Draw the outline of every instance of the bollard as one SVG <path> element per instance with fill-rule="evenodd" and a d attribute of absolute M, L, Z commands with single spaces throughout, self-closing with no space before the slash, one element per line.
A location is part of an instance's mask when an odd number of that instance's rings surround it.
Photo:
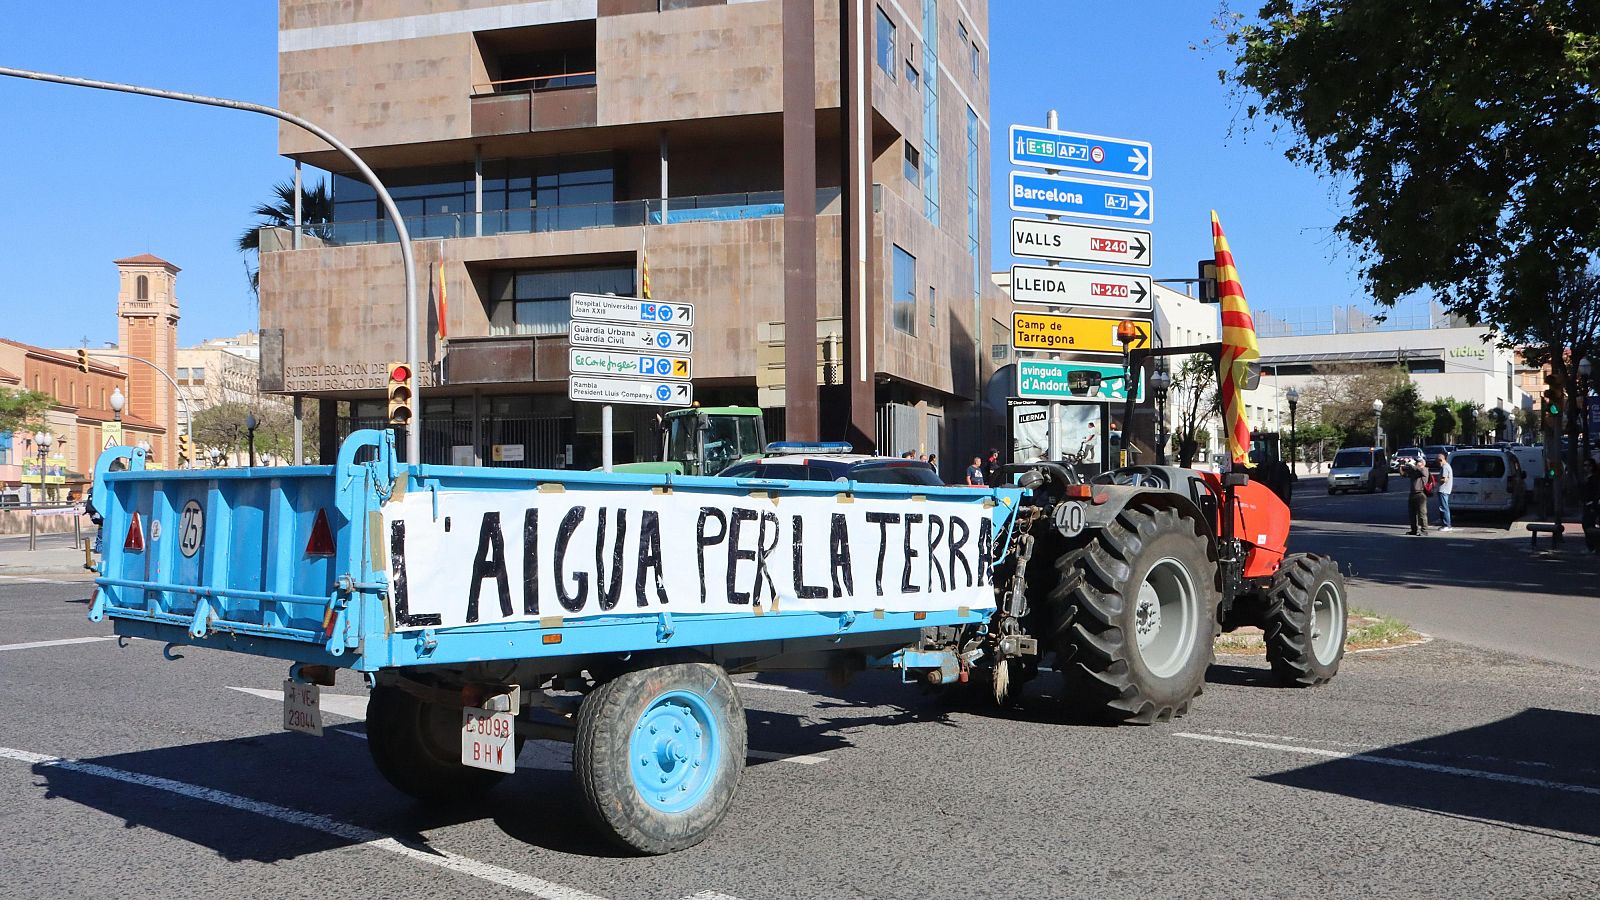
<path fill-rule="evenodd" d="M 74 549 L 81 549 L 83 544 L 82 540 L 81 521 L 81 516 L 74 516 L 73 520 L 74 524 Z"/>
<path fill-rule="evenodd" d="M 36 548 L 36 534 L 37 526 L 36 524 L 37 518 L 31 509 L 28 514 L 29 530 L 29 551 L 34 551 Z"/>

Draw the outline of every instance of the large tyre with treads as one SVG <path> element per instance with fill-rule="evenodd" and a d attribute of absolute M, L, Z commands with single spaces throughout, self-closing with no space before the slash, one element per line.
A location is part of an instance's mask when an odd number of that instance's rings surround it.
<path fill-rule="evenodd" d="M 1194 697 L 1202 691 L 1206 670 L 1213 659 L 1219 594 L 1216 584 L 1216 566 L 1201 524 L 1172 510 L 1137 502 L 1124 509 L 1108 527 L 1078 537 L 1056 561 L 1059 577 L 1049 594 L 1048 607 L 1058 669 L 1063 673 L 1064 702 L 1070 712 L 1101 720 L 1142 724 L 1166 721 L 1186 713 Z"/>
<path fill-rule="evenodd" d="M 1347 607 L 1345 585 L 1336 563 L 1330 558 L 1314 554 L 1294 554 L 1284 558 L 1265 597 L 1266 605 L 1262 620 L 1268 661 L 1279 684 L 1290 687 L 1308 687 L 1326 683 L 1336 674 L 1344 653 L 1347 630 Z"/>

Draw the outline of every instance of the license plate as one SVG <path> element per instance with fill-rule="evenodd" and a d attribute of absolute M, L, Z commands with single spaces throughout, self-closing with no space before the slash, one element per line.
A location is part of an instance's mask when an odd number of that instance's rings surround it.
<path fill-rule="evenodd" d="M 466 707 L 463 711 L 461 761 L 463 765 L 512 774 L 515 768 L 514 716 L 512 712 L 493 712 L 485 709 Z"/>
<path fill-rule="evenodd" d="M 323 735 L 323 722 L 320 707 L 320 687 L 315 684 L 300 684 L 287 678 L 284 682 L 283 729 L 290 731 L 296 731 L 319 737 Z"/>

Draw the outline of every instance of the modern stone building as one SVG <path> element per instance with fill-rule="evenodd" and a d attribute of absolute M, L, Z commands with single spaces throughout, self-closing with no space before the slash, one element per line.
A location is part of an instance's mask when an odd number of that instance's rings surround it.
<path fill-rule="evenodd" d="M 492 445 L 523 443 L 528 466 L 599 465 L 599 408 L 566 400 L 568 295 L 575 291 L 637 294 L 646 257 L 654 298 L 696 303 L 696 393 L 701 402 L 780 405 L 783 316 L 783 211 L 789 202 L 813 203 L 819 214 L 817 248 L 818 355 L 823 379 L 837 377 L 841 260 L 838 0 L 815 0 L 815 91 L 819 189 L 815 197 L 785 198 L 781 118 L 782 0 L 280 0 L 280 106 L 326 127 L 358 151 L 392 190 L 417 244 L 419 279 L 436 299 L 440 264 L 449 300 L 444 323 L 425 300 L 431 370 L 422 408 L 424 459 L 447 463 L 466 444 L 485 465 Z M 994 306 L 1006 300 L 990 282 L 987 0 L 881 0 L 866 4 L 871 91 L 873 315 L 880 451 L 938 452 L 954 473 L 958 457 L 993 442 L 1000 420 L 986 417 L 979 391 L 993 373 Z M 332 173 L 333 222 L 307 227 L 297 241 L 286 229 L 264 236 L 261 260 L 262 385 L 273 393 L 324 398 L 323 436 L 382 421 L 385 364 L 404 358 L 402 273 L 394 233 L 372 191 L 321 141 L 285 124 L 278 139 L 283 155 Z M 618 460 L 656 453 L 655 408 L 618 407 Z M 769 432 L 782 432 L 782 409 L 770 409 Z"/>

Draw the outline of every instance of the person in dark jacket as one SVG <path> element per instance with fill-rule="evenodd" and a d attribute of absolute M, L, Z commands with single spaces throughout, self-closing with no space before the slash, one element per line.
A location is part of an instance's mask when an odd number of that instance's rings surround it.
<path fill-rule="evenodd" d="M 1400 475 L 1408 481 L 1408 497 L 1410 525 L 1409 535 L 1427 535 L 1427 492 L 1426 487 L 1429 475 L 1426 465 L 1418 465 L 1409 461 L 1401 465 Z"/>

